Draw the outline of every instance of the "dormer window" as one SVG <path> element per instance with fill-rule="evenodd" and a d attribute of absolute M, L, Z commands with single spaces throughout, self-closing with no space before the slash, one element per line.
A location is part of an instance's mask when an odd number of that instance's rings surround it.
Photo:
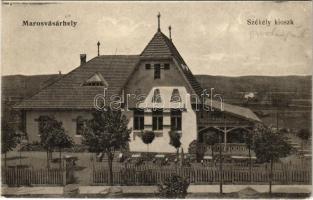
<path fill-rule="evenodd" d="M 103 76 L 99 73 L 96 73 L 89 78 L 83 83 L 83 86 L 103 86 L 108 87 L 108 83 L 104 80 Z"/>
<path fill-rule="evenodd" d="M 181 102 L 181 97 L 179 93 L 179 90 L 177 89 L 173 89 L 173 92 L 172 93 L 170 102 Z"/>
<path fill-rule="evenodd" d="M 161 98 L 160 91 L 159 89 L 155 89 L 154 92 L 152 99 L 152 102 L 155 103 L 161 103 L 162 102 Z"/>
<path fill-rule="evenodd" d="M 155 64 L 154 67 L 154 79 L 160 79 L 161 77 L 161 68 L 160 64 Z"/>

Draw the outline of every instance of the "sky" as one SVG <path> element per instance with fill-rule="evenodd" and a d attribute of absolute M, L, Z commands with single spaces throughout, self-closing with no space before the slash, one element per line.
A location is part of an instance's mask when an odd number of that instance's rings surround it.
<path fill-rule="evenodd" d="M 157 13 L 161 12 L 161 31 L 168 36 L 168 26 L 172 25 L 172 38 L 175 45 L 194 74 L 203 74 L 233 76 L 256 75 L 312 75 L 312 2 L 293 2 L 280 3 L 274 2 L 68 2 L 53 4 L 2 4 L 1 58 L 1 75 L 8 75 L 21 74 L 26 75 L 63 73 L 67 73 L 79 66 L 81 53 L 87 53 L 87 60 L 97 56 L 97 42 L 101 41 L 100 54 L 140 54 L 157 30 Z M 34 21 L 72 21 L 77 21 L 76 27 L 32 27 L 22 26 L 23 20 Z M 246 20 L 253 20 L 258 19 L 271 21 L 273 24 L 275 19 L 292 20 L 294 25 L 248 25 Z"/>

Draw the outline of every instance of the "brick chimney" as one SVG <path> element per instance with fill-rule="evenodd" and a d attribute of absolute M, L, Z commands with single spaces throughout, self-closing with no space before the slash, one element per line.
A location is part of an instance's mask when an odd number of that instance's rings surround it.
<path fill-rule="evenodd" d="M 80 54 L 80 57 L 81 65 L 86 63 L 86 54 Z"/>

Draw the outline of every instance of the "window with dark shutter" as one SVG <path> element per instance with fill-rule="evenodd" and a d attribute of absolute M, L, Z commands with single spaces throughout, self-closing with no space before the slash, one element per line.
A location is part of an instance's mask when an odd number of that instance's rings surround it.
<path fill-rule="evenodd" d="M 136 109 L 138 110 L 134 110 L 134 115 L 133 113 L 134 117 L 133 126 L 134 130 L 144 130 L 144 111 L 140 109 Z"/>
<path fill-rule="evenodd" d="M 153 130 L 163 130 L 163 110 L 154 110 L 152 113 L 152 118 L 153 118 L 152 122 L 153 126 Z"/>

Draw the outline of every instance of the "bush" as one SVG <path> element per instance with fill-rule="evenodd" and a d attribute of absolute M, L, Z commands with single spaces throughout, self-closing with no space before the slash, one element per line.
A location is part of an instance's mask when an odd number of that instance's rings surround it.
<path fill-rule="evenodd" d="M 185 198 L 187 194 L 187 190 L 189 186 L 190 183 L 188 182 L 186 178 L 181 177 L 177 175 L 173 175 L 169 177 L 168 177 L 163 184 L 158 186 L 159 196 L 162 198 Z"/>
<path fill-rule="evenodd" d="M 197 162 L 200 162 L 203 158 L 204 155 L 206 151 L 206 145 L 202 143 L 197 142 L 197 140 L 193 140 L 189 145 L 188 152 L 189 154 L 197 156 L 196 157 Z"/>

